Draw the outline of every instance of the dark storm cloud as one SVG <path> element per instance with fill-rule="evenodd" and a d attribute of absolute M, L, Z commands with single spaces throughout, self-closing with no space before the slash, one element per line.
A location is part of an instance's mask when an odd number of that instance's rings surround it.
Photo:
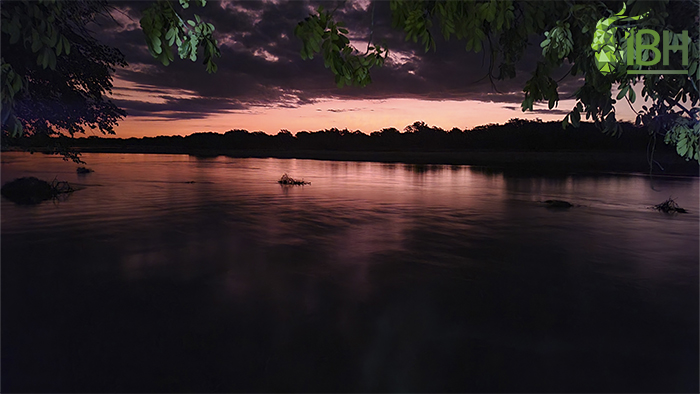
<path fill-rule="evenodd" d="M 126 109 L 129 116 L 142 117 L 150 117 L 159 118 L 163 120 L 198 119 L 203 119 L 214 113 L 222 113 L 235 110 L 242 110 L 247 108 L 247 106 L 232 100 L 211 99 L 199 98 L 179 98 L 167 96 L 162 96 L 163 102 L 149 102 L 125 99 L 113 99 L 114 103 L 122 108 Z"/>
<path fill-rule="evenodd" d="M 325 98 L 358 99 L 415 98 L 433 100 L 474 100 L 519 104 L 523 98 L 522 88 L 529 77 L 540 51 L 536 45 L 524 56 L 515 79 L 492 83 L 487 77 L 489 60 L 484 54 L 467 53 L 464 49 L 464 42 L 437 40 L 437 51 L 425 52 L 421 45 L 404 41 L 404 33 L 391 28 L 389 2 L 377 1 L 375 7 L 373 42 L 386 43 L 390 49 L 390 59 L 384 67 L 372 70 L 373 83 L 364 88 L 336 88 L 333 74 L 324 67 L 322 59 L 303 61 L 299 55 L 301 43 L 293 34 L 294 26 L 321 3 L 327 9 L 335 8 L 338 2 L 281 1 L 233 1 L 209 2 L 205 8 L 190 7 L 189 14 L 196 13 L 216 26 L 215 37 L 219 40 L 222 56 L 217 62 L 220 70 L 215 74 L 208 75 L 200 61 L 177 60 L 168 67 L 161 66 L 147 51 L 143 34 L 138 27 L 139 14 L 150 2 L 116 3 L 120 10 L 116 19 L 122 23 L 119 27 L 104 21 L 100 38 L 106 43 L 117 47 L 125 53 L 131 67 L 117 71 L 116 76 L 140 88 L 185 91 L 204 100 L 210 107 L 201 107 L 201 111 L 219 113 L 228 109 L 261 106 L 295 107 Z M 349 26 L 351 40 L 361 50 L 365 50 L 370 33 L 371 13 L 361 7 L 369 2 L 348 2 L 336 12 L 337 20 L 343 20 Z M 140 108 L 132 96 L 129 101 L 119 101 L 130 114 L 139 116 L 150 107 L 160 114 L 171 114 L 164 109 L 150 104 Z M 576 79 L 570 77 L 560 82 L 561 98 L 569 95 L 580 85 Z M 166 104 L 178 106 L 183 102 L 176 100 Z M 181 113 L 179 107 L 171 113 Z"/>
<path fill-rule="evenodd" d="M 551 109 L 545 108 L 534 108 L 533 111 L 528 111 L 531 112 L 538 113 L 547 114 L 566 115 L 570 113 L 570 110 L 561 109 L 555 108 Z M 502 108 L 514 111 L 522 111 L 521 106 L 504 105 Z"/>

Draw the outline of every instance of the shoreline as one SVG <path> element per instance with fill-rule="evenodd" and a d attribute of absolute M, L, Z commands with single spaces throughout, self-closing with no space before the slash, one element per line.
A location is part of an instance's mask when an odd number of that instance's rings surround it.
<path fill-rule="evenodd" d="M 123 147 L 110 147 L 76 148 L 75 151 L 82 153 L 168 154 L 183 154 L 202 158 L 224 156 L 235 158 L 265 158 L 340 161 L 389 163 L 416 165 L 467 165 L 492 168 L 506 173 L 539 174 L 593 173 L 609 172 L 649 174 L 649 165 L 645 152 L 635 151 L 552 151 L 543 152 L 521 151 L 356 151 L 302 150 L 250 149 L 243 150 L 227 149 L 185 149 L 170 147 Z M 700 165 L 692 161 L 686 161 L 673 152 L 657 151 L 653 160 L 661 164 L 663 170 L 654 164 L 653 175 L 667 175 L 700 176 Z M 23 150 L 4 150 L 2 152 Z M 45 153 L 40 150 L 35 151 Z"/>

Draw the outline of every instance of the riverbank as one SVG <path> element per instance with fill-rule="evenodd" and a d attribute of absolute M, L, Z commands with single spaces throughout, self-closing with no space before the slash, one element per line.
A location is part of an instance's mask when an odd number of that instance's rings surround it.
<path fill-rule="evenodd" d="M 645 152 L 635 151 L 568 151 L 546 152 L 511 151 L 430 151 L 426 152 L 410 151 L 355 151 L 250 149 L 246 150 L 220 149 L 192 149 L 186 150 L 169 147 L 101 147 L 99 148 L 79 148 L 79 152 L 106 153 L 187 154 L 199 157 L 225 156 L 243 158 L 261 158 L 304 159 L 338 161 L 356 161 L 417 164 L 469 165 L 491 167 L 513 173 L 587 173 L 610 172 L 649 173 L 649 165 Z M 673 152 L 657 152 L 653 158 L 662 166 L 655 165 L 653 171 L 657 175 L 675 175 L 698 176 L 700 167 L 696 162 L 685 161 Z"/>
<path fill-rule="evenodd" d="M 399 163 L 421 165 L 469 165 L 493 168 L 507 173 L 540 174 L 596 173 L 605 172 L 628 173 L 650 173 L 646 152 L 638 151 L 566 151 L 544 152 L 519 151 L 354 151 L 267 149 L 186 149 L 175 147 L 141 146 L 123 146 L 75 148 L 76 152 L 89 153 L 176 154 L 184 154 L 200 157 L 210 157 L 223 156 L 239 158 L 267 158 L 365 162 Z M 656 152 L 654 156 L 655 164 L 653 170 L 654 175 L 669 175 L 700 176 L 700 167 L 697 162 L 686 161 L 673 152 L 665 150 Z"/>

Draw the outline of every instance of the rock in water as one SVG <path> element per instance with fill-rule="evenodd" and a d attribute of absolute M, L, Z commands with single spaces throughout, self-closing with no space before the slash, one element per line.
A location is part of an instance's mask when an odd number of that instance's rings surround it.
<path fill-rule="evenodd" d="M 303 185 L 310 184 L 310 182 L 307 182 L 302 179 L 303 180 L 297 180 L 293 178 L 289 177 L 285 172 L 278 182 L 279 184 L 284 185 Z"/>
<path fill-rule="evenodd" d="M 2 186 L 0 193 L 9 200 L 19 204 L 37 204 L 45 200 L 51 199 L 56 195 L 51 185 L 47 182 L 34 177 L 23 177 L 10 182 Z"/>
<path fill-rule="evenodd" d="M 546 200 L 545 203 L 551 208 L 570 208 L 574 206 L 574 205 L 566 201 L 560 200 Z"/>

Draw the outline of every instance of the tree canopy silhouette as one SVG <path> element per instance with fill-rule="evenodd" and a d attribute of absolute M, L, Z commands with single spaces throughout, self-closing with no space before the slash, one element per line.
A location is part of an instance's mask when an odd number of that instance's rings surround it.
<path fill-rule="evenodd" d="M 86 127 L 97 129 L 103 133 L 114 134 L 114 125 L 126 114 L 106 97 L 112 87 L 112 75 L 115 67 L 126 66 L 125 58 L 118 50 L 99 43 L 85 26 L 99 14 L 111 11 L 106 1 L 28 2 L 3 2 L 2 7 L 2 134 L 18 135 L 22 133 L 49 135 L 64 132 L 72 135 L 84 131 Z"/>
<path fill-rule="evenodd" d="M 116 67 L 127 66 L 123 53 L 116 49 L 102 44 L 87 27 L 99 15 L 109 16 L 114 9 L 106 0 L 30 1 L 3 2 L 0 11 L 2 18 L 2 132 L 5 140 L 10 137 L 82 133 L 88 128 L 96 129 L 105 134 L 114 134 L 114 125 L 127 114 L 106 98 L 112 88 L 112 75 Z M 173 58 L 170 46 L 177 46 L 180 57 L 197 61 L 197 50 L 203 47 L 207 72 L 216 72 L 216 67 L 212 59 L 220 54 L 212 35 L 214 27 L 197 16 L 185 22 L 177 13 L 170 2 L 159 2 L 144 11 L 141 24 L 151 54 L 167 65 Z M 44 139 L 57 151 L 76 161 L 80 161 L 75 153 L 52 141 Z M 179 8 L 189 8 L 189 0 L 179 0 Z M 198 4 L 205 6 L 206 0 L 197 0 Z"/>
<path fill-rule="evenodd" d="M 562 133 L 560 123 L 512 119 L 506 123 L 477 126 L 469 130 L 454 128 L 448 131 L 436 126 L 431 126 L 422 121 L 417 121 L 400 131 L 394 128 L 387 128 L 367 134 L 360 131 L 334 128 L 315 131 L 301 131 L 295 134 L 283 129 L 275 135 L 238 129 L 228 131 L 224 133 L 199 132 L 184 136 L 165 136 L 122 139 L 96 137 L 73 139 L 66 142 L 79 148 L 92 148 L 109 147 L 147 151 L 152 148 L 154 152 L 161 148 L 176 148 L 173 152 L 196 153 L 200 151 L 210 151 L 224 153 L 228 150 L 304 150 L 337 151 L 412 152 L 431 151 L 532 151 L 549 152 L 566 150 L 589 151 L 645 151 L 647 144 L 646 133 L 628 122 L 621 125 L 625 131 L 620 138 L 609 138 L 598 131 L 591 122 L 583 122 L 578 133 Z M 40 140 L 35 143 L 36 148 L 42 146 L 47 142 Z"/>

